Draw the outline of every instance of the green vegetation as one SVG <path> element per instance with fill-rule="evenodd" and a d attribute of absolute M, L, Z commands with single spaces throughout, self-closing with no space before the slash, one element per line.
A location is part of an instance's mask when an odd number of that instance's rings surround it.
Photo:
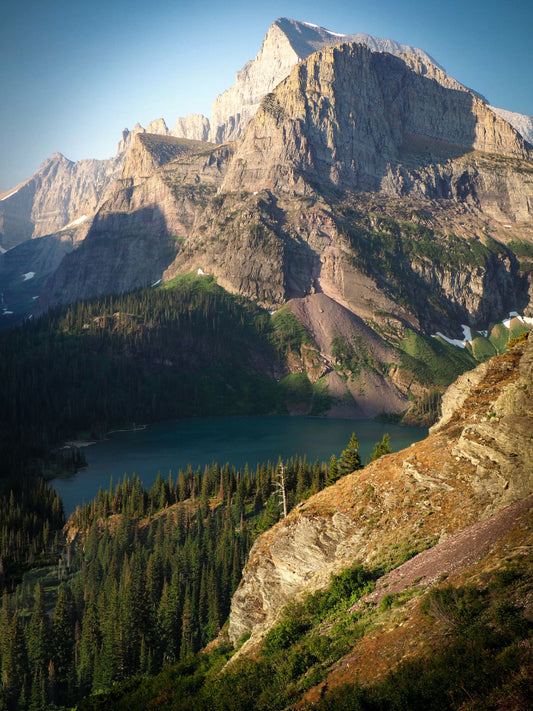
<path fill-rule="evenodd" d="M 53 544 L 54 536 L 64 523 L 63 506 L 61 500 L 52 487 L 47 486 L 42 479 L 35 477 L 25 477 L 18 481 L 16 487 L 0 496 L 0 589 L 12 590 L 26 570 L 55 562 L 57 546 Z"/>
<path fill-rule="evenodd" d="M 422 335 L 410 329 L 406 329 L 404 338 L 399 342 L 398 346 L 402 352 L 402 364 L 414 374 L 418 382 L 427 385 L 447 386 L 452 382 L 462 373 L 475 367 L 476 362 L 468 351 L 454 347 L 441 339 Z"/>
<path fill-rule="evenodd" d="M 275 331 L 274 336 L 276 342 L 281 351 L 286 354 L 291 351 L 300 351 L 302 345 L 315 346 L 306 329 L 287 306 L 283 306 L 282 308 L 275 312 L 272 318 Z"/>
<path fill-rule="evenodd" d="M 350 341 L 339 335 L 336 335 L 331 342 L 331 350 L 333 358 L 337 361 L 336 370 L 344 374 L 349 373 L 351 379 L 357 379 L 360 375 L 362 369 L 373 370 L 379 374 L 383 374 L 387 369 L 386 364 L 381 363 L 372 358 L 362 338 L 358 336 L 353 337 Z"/>
<path fill-rule="evenodd" d="M 326 384 L 321 381 L 313 384 L 306 373 L 301 372 L 289 375 L 279 381 L 280 402 L 284 403 L 289 407 L 291 411 L 309 413 L 313 415 L 319 415 L 327 411 L 331 404 L 331 398 L 328 392 Z"/>
<path fill-rule="evenodd" d="M 497 708 L 499 699 L 514 698 L 514 708 L 524 708 L 531 693 L 530 679 L 526 676 L 527 650 L 522 641 L 528 639 L 532 630 L 531 621 L 526 618 L 522 610 L 510 601 L 502 590 L 495 594 L 495 581 L 485 589 L 468 586 L 457 588 L 449 586 L 431 591 L 425 598 L 423 609 L 444 626 L 447 641 L 437 651 L 401 664 L 382 681 L 367 688 L 357 685 L 341 686 L 330 693 L 315 707 L 321 711 L 390 711 L 404 709 L 445 711 L 457 709 L 471 710 Z"/>
<path fill-rule="evenodd" d="M 178 711 L 193 708 L 199 711 L 256 711 L 294 708 L 306 690 L 322 681 L 333 664 L 350 652 L 367 630 L 386 623 L 417 591 L 407 590 L 399 595 L 385 595 L 377 607 L 354 607 L 361 596 L 370 591 L 379 571 L 373 572 L 356 566 L 333 578 L 328 588 L 288 605 L 277 625 L 269 631 L 256 658 L 241 658 L 221 670 L 231 651 L 222 646 L 217 650 L 191 658 L 187 664 L 167 668 L 163 673 L 147 681 L 139 679 L 117 688 L 110 694 L 86 699 L 79 706 L 80 711 L 153 708 Z M 421 608 L 434 624 L 431 651 L 402 662 L 379 680 L 362 685 L 356 682 L 331 689 L 325 688 L 322 697 L 312 706 L 322 711 L 385 711 L 398 710 L 471 711 L 497 707 L 500 700 L 511 698 L 517 702 L 514 708 L 526 708 L 531 691 L 527 674 L 528 644 L 532 624 L 513 600 L 518 592 L 524 600 L 532 582 L 522 567 L 512 564 L 484 576 L 479 587 L 470 584 L 460 587 L 447 586 L 430 590 L 423 599 Z"/>
<path fill-rule="evenodd" d="M 476 361 L 482 362 L 498 354 L 497 350 L 488 338 L 483 337 L 481 334 L 477 334 L 473 331 L 473 340 L 471 345 L 472 349 L 472 354 Z"/>
<path fill-rule="evenodd" d="M 186 275 L 161 288 L 98 298 L 54 309 L 41 317 L 0 334 L 0 379 L 3 385 L 0 394 L 0 476 L 15 476 L 37 457 L 43 458 L 53 446 L 69 438 L 76 439 L 83 435 L 98 438 L 114 426 L 167 419 L 227 414 L 272 412 L 283 408 L 278 385 L 270 374 L 284 356 L 276 345 L 270 315 L 247 300 L 229 295 L 211 278 Z"/>
<path fill-rule="evenodd" d="M 0 496 L 0 581 L 4 589 L 3 606 L 0 616 L 0 701 L 13 711 L 38 711 L 72 705 L 85 695 L 105 691 L 118 682 L 156 674 L 166 665 L 188 660 L 219 633 L 229 613 L 229 605 L 254 538 L 277 522 L 282 514 L 281 498 L 289 510 L 325 486 L 328 470 L 325 463 L 311 462 L 297 455 L 285 462 L 259 464 L 253 473 L 247 465 L 241 470 L 214 462 L 204 468 L 180 470 L 175 479 L 159 477 L 148 491 L 136 476 L 111 485 L 88 504 L 78 507 L 68 521 L 68 534 L 62 531 L 64 520 L 61 501 L 54 490 L 37 477 L 21 481 L 17 488 Z M 319 607 L 320 615 L 360 584 L 362 572 L 341 575 Z M 358 460 L 358 444 L 354 434 L 339 461 L 351 472 L 354 457 Z M 284 473 L 280 492 L 279 469 Z"/>
<path fill-rule="evenodd" d="M 390 438 L 389 434 L 384 434 L 381 442 L 376 444 L 373 451 L 370 456 L 370 461 L 374 461 L 382 456 L 391 452 L 390 442 Z"/>
<path fill-rule="evenodd" d="M 354 432 L 352 434 L 347 447 L 342 451 L 339 461 L 339 473 L 341 477 L 356 470 L 362 469 L 362 465 L 359 453 L 359 443 Z M 376 448 L 379 446 L 377 443 Z"/>
<path fill-rule="evenodd" d="M 159 476 L 150 490 L 144 490 L 136 476 L 100 492 L 94 501 L 77 509 L 68 524 L 79 535 L 78 545 L 66 542 L 59 530 L 64 523 L 60 499 L 40 480 L 0 499 L 2 582 L 14 592 L 5 593 L 0 621 L 0 696 L 10 709 L 43 709 L 72 704 L 82 696 L 109 688 L 114 683 L 138 675 L 156 674 L 164 664 L 187 659 L 218 634 L 229 612 L 230 597 L 238 584 L 248 551 L 256 535 L 280 518 L 275 466 L 267 462 L 253 472 L 215 463 L 203 469 L 180 471 L 175 480 Z M 325 467 L 297 456 L 284 463 L 286 496 L 289 508 L 324 486 Z M 24 573 L 29 566 L 51 566 Z M 50 619 L 44 610 L 52 608 Z"/>

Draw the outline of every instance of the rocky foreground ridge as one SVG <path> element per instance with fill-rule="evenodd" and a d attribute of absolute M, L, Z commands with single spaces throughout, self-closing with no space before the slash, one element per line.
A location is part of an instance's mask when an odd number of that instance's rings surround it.
<path fill-rule="evenodd" d="M 278 617 L 283 605 L 303 594 L 326 587 L 332 575 L 358 562 L 369 567 L 388 567 L 400 553 L 428 549 L 391 574 L 386 585 L 378 581 L 375 600 L 392 584 L 395 592 L 412 585 L 424 586 L 474 564 L 479 556 L 485 555 L 516 518 L 530 517 L 533 472 L 533 338 L 512 347 L 509 352 L 462 376 L 447 392 L 442 419 L 433 427 L 428 438 L 399 453 L 388 455 L 347 476 L 299 506 L 255 542 L 231 607 L 229 638 L 234 642 L 250 634 L 238 655 L 251 653 Z M 504 509 L 518 502 L 525 502 L 505 520 Z"/>

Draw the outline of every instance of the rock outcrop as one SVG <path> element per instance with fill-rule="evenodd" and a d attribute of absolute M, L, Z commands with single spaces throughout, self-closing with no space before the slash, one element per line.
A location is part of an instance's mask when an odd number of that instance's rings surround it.
<path fill-rule="evenodd" d="M 193 151 L 208 150 L 212 145 L 201 142 L 170 136 L 165 133 L 153 134 L 147 132 L 137 134 L 125 160 L 120 177 L 120 183 L 116 187 L 121 188 L 126 186 L 130 187 L 138 184 L 152 175 L 157 169 L 182 155 Z"/>
<path fill-rule="evenodd" d="M 204 116 L 199 114 L 192 114 L 182 118 L 178 118 L 173 128 L 170 132 L 175 137 L 201 141 L 208 141 L 209 137 L 209 128 L 210 124 L 208 119 Z"/>
<path fill-rule="evenodd" d="M 454 411 L 450 409 L 428 438 L 399 453 L 388 455 L 339 481 L 302 504 L 255 542 L 241 582 L 232 600 L 229 629 L 230 639 L 235 642 L 246 634 L 252 634 L 239 653 L 253 649 L 287 602 L 301 594 L 325 587 L 332 575 L 358 561 L 367 565 L 382 565 L 392 561 L 399 546 L 398 531 L 401 527 L 404 552 L 426 548 L 530 495 L 533 488 L 533 342 L 533 338 L 516 346 L 506 355 L 495 358 L 455 389 L 460 392 Z"/>

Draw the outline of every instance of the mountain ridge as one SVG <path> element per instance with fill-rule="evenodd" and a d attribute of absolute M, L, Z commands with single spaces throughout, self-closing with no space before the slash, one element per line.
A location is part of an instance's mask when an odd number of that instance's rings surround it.
<path fill-rule="evenodd" d="M 232 600 L 228 635 L 233 643 L 252 633 L 237 654 L 249 654 L 274 624 L 283 606 L 299 595 L 325 587 L 331 577 L 357 560 L 363 565 L 380 564 L 396 541 L 396 527 L 401 525 L 404 538 L 420 550 L 498 512 L 507 506 L 530 495 L 533 482 L 533 455 L 531 440 L 528 435 L 532 417 L 533 339 L 528 339 L 508 353 L 480 366 L 478 371 L 462 377 L 468 380 L 466 397 L 462 383 L 460 399 L 451 408 L 451 414 L 433 428 L 428 438 L 399 453 L 388 455 L 341 479 L 331 488 L 327 487 L 293 511 L 254 543 L 240 584 Z M 449 401 L 454 399 L 453 385 L 448 392 Z"/>

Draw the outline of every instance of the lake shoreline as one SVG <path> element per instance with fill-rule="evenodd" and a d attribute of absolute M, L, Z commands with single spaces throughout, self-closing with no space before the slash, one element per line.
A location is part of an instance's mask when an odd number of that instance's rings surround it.
<path fill-rule="evenodd" d="M 375 444 L 387 433 L 391 435 L 391 446 L 395 452 L 427 436 L 427 428 L 409 427 L 366 419 L 317 417 L 313 416 L 261 415 L 250 417 L 236 416 L 187 419 L 112 431 L 106 438 L 84 448 L 87 465 L 66 479 L 53 479 L 52 483 L 63 499 L 67 515 L 83 502 L 87 503 L 97 495 L 99 488 L 108 489 L 111 477 L 116 484 L 125 476 L 138 475 L 144 487 L 150 488 L 159 472 L 165 478 L 170 474 L 174 477 L 189 464 L 195 469 L 216 461 L 222 466 L 227 462 L 239 469 L 247 465 L 254 471 L 257 464 L 277 461 L 280 455 L 285 461 L 297 454 L 311 461 L 329 462 L 332 454 L 338 456 L 347 445 L 351 435 L 355 433 L 360 443 L 360 454 L 362 461 L 369 457 Z"/>

